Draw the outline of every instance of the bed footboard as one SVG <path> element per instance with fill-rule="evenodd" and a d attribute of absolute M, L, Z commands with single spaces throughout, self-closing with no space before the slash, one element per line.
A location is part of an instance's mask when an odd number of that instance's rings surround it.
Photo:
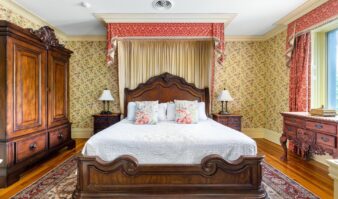
<path fill-rule="evenodd" d="M 169 164 L 165 165 L 160 164 L 156 165 L 144 164 L 138 164 L 137 160 L 130 156 L 122 156 L 111 162 L 106 162 L 97 157 L 92 157 L 78 156 L 78 182 L 72 198 L 192 198 L 223 198 L 225 197 L 234 198 L 238 197 L 243 198 L 266 198 L 267 195 L 261 183 L 262 179 L 262 173 L 261 162 L 264 156 L 243 156 L 235 161 L 228 162 L 217 155 L 209 155 L 202 160 L 201 164 L 181 165 Z"/>

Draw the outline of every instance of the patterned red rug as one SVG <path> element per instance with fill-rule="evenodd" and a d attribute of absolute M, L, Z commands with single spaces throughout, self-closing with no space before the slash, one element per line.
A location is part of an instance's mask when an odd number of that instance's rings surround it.
<path fill-rule="evenodd" d="M 73 156 L 67 160 L 54 169 L 49 172 L 41 178 L 11 198 L 22 199 L 29 199 L 33 198 L 42 199 L 47 199 L 51 198 L 56 199 L 66 199 L 71 198 L 72 194 L 75 189 L 76 183 L 76 163 L 75 156 Z M 263 183 L 265 187 L 270 199 L 314 199 L 318 197 L 276 169 L 266 163 L 263 163 Z"/>

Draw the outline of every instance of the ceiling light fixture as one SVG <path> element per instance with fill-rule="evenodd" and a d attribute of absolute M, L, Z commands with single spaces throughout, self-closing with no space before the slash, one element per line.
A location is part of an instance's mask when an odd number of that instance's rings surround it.
<path fill-rule="evenodd" d="M 153 3 L 152 2 L 154 8 L 160 10 L 167 10 L 171 8 L 172 8 L 173 4 L 170 0 L 154 0 Z"/>
<path fill-rule="evenodd" d="M 81 6 L 86 8 L 90 8 L 91 6 L 91 4 L 87 2 L 81 2 Z"/>

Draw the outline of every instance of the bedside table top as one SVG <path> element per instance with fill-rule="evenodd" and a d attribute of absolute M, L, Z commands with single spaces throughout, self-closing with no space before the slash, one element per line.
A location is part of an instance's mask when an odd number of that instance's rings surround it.
<path fill-rule="evenodd" d="M 111 114 L 97 114 L 91 115 L 94 117 L 117 117 L 121 116 L 121 113 L 113 113 Z"/>
<path fill-rule="evenodd" d="M 225 114 L 213 113 L 212 115 L 216 117 L 242 117 L 242 115 L 236 114 Z"/>

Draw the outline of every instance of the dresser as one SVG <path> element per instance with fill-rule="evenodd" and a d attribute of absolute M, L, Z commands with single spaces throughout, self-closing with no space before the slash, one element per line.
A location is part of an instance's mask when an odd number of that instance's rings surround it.
<path fill-rule="evenodd" d="M 239 131 L 241 131 L 241 120 L 242 116 L 240 115 L 230 114 L 224 115 L 218 114 L 214 113 L 216 114 L 212 114 L 213 119 L 218 122 L 224 125 Z"/>
<path fill-rule="evenodd" d="M 64 147 L 73 148 L 76 144 L 71 138 L 71 125 L 68 118 L 68 81 L 69 59 L 72 52 L 61 45 L 55 36 L 54 31 L 50 28 L 46 26 L 39 29 L 39 30 L 25 29 L 8 22 L 0 20 L 0 157 L 3 161 L 0 164 L 0 187 L 5 187 L 13 183 L 19 179 L 20 174 L 42 159 L 47 157 L 51 153 L 56 151 Z"/>
<path fill-rule="evenodd" d="M 309 158 L 314 154 L 323 155 L 327 153 L 333 156 L 334 158 L 338 157 L 337 143 L 338 131 L 338 117 L 326 117 L 312 116 L 306 112 L 284 112 L 286 113 L 281 113 L 283 117 L 283 133 L 280 140 L 284 153 L 280 159 L 287 160 L 287 140 L 291 140 L 294 147 L 291 150 L 302 157 L 305 160 Z"/>
<path fill-rule="evenodd" d="M 100 131 L 101 131 L 106 128 L 107 128 L 112 125 L 120 121 L 121 115 L 120 113 L 114 113 L 112 114 L 99 114 L 93 115 L 94 121 L 94 131 L 93 133 L 95 134 Z"/>

